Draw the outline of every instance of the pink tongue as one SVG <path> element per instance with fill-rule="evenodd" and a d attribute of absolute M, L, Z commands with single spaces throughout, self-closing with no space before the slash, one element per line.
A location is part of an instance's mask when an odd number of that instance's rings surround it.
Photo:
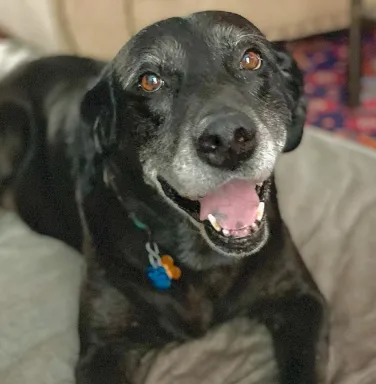
<path fill-rule="evenodd" d="M 256 192 L 254 184 L 248 181 L 242 180 L 232 180 L 213 192 L 200 199 L 201 208 L 200 211 L 200 220 L 204 220 L 207 219 L 209 214 L 212 214 L 216 218 L 219 225 L 224 229 L 233 230 L 249 226 L 255 222 L 257 214 L 257 210 L 259 203 L 259 198 Z"/>

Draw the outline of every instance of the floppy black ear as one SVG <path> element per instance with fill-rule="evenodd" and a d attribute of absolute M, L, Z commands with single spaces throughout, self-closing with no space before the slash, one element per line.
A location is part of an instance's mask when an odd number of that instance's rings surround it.
<path fill-rule="evenodd" d="M 282 72 L 283 75 L 286 82 L 287 90 L 288 95 L 291 101 L 292 118 L 292 122 L 290 126 L 287 130 L 287 134 L 286 143 L 284 148 L 284 152 L 288 152 L 293 150 L 300 144 L 303 133 L 303 129 L 306 119 L 306 100 L 304 94 L 304 81 L 302 72 L 301 72 L 291 54 L 286 51 L 281 43 L 276 43 L 275 47 L 277 58 L 277 64 Z"/>
<path fill-rule="evenodd" d="M 107 152 L 115 143 L 116 137 L 116 117 L 117 103 L 113 81 L 110 76 L 104 76 L 97 80 L 85 95 L 81 104 L 81 119 L 86 129 L 94 141 L 97 152 L 103 153 Z"/>
<path fill-rule="evenodd" d="M 35 150 L 34 146 L 38 141 L 33 139 L 33 133 L 36 132 L 34 116 L 32 109 L 31 104 L 24 100 L 13 97 L 11 93 L 8 98 L 6 94 L 0 101 L 0 194 L 9 187 L 17 176 L 22 173 L 23 168 L 28 165 L 30 154 Z"/>
<path fill-rule="evenodd" d="M 96 175 L 103 175 L 103 169 L 97 165 L 104 162 L 108 153 L 116 143 L 116 110 L 116 97 L 113 82 L 109 76 L 101 76 L 88 90 L 84 96 L 80 108 L 80 128 L 79 132 L 80 138 L 79 143 L 80 143 L 78 155 L 80 159 L 75 165 L 77 171 L 79 175 L 79 181 L 80 191 L 83 196 L 87 194 L 92 190 L 95 180 Z"/>

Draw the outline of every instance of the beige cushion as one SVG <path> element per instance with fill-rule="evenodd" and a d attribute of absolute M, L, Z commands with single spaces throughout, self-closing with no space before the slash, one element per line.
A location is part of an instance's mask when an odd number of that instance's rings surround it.
<path fill-rule="evenodd" d="M 371 19 L 376 19 L 376 0 L 363 0 L 364 5 L 363 6 L 363 11 L 364 15 Z"/>
<path fill-rule="evenodd" d="M 192 1 L 158 0 L 138 0 L 134 6 L 135 25 L 137 29 L 157 20 L 174 15 L 183 15 L 200 10 L 217 9 L 238 13 L 249 19 L 266 34 L 270 40 L 289 39 L 314 34 L 320 32 L 342 28 L 348 25 L 349 15 L 349 0 L 282 0 L 196 0 Z"/>
<path fill-rule="evenodd" d="M 195 11 L 211 9 L 227 10 L 241 14 L 253 22 L 272 40 L 291 39 L 343 28 L 349 26 L 349 5 L 351 0 L 201 0 L 70 0 L 0 0 L 0 26 L 15 35 L 50 52 L 68 52 L 108 59 L 112 58 L 129 37 L 143 27 L 160 19 L 178 15 L 186 15 Z M 365 0 L 365 9 L 368 15 L 374 14 L 376 0 Z"/>
<path fill-rule="evenodd" d="M 59 23 L 59 11 L 54 9 L 55 1 L 47 0 L 0 0 L 0 28 L 6 32 L 22 39 L 29 43 L 45 49 L 48 53 L 58 50 L 71 50 L 67 43 L 60 26 L 65 23 Z"/>
<path fill-rule="evenodd" d="M 73 383 L 73 370 L 78 354 L 78 339 L 77 328 L 79 288 L 83 274 L 83 266 L 82 257 L 66 246 L 58 241 L 35 234 L 12 213 L 6 213 L 0 210 L 0 369 L 0 384 L 64 384 Z"/>
<path fill-rule="evenodd" d="M 331 354 L 330 375 L 333 383 L 348 384 L 376 384 L 376 281 L 375 277 L 376 265 L 376 196 L 375 192 L 376 178 L 376 152 L 344 139 L 340 139 L 318 130 L 306 135 L 304 144 L 294 152 L 282 157 L 277 170 L 277 182 L 282 213 L 292 232 L 293 237 L 315 279 L 330 304 L 332 325 L 331 330 Z"/>

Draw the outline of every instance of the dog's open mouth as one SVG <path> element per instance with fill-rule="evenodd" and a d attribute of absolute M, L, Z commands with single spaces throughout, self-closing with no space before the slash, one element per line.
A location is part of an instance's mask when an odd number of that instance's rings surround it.
<path fill-rule="evenodd" d="M 181 196 L 166 182 L 162 178 L 160 181 L 165 195 L 181 208 L 188 213 L 197 221 L 204 224 L 207 234 L 212 240 L 221 241 L 226 243 L 233 242 L 243 242 L 257 236 L 263 224 L 263 221 L 268 181 L 257 183 L 247 180 L 234 179 L 226 183 L 208 194 L 197 200 L 191 200 Z"/>

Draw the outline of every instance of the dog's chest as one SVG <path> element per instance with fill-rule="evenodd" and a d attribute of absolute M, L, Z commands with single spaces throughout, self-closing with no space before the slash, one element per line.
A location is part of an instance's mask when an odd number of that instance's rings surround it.
<path fill-rule="evenodd" d="M 238 269 L 221 269 L 193 276 L 187 276 L 185 280 L 178 283 L 185 284 L 181 287 L 173 287 L 169 295 L 170 299 L 168 304 L 169 310 L 163 312 L 166 316 L 164 323 L 170 328 L 179 327 L 178 333 L 183 334 L 183 337 L 197 337 L 203 335 L 214 325 L 224 320 L 227 316 L 226 304 L 232 291 L 236 285 Z"/>

